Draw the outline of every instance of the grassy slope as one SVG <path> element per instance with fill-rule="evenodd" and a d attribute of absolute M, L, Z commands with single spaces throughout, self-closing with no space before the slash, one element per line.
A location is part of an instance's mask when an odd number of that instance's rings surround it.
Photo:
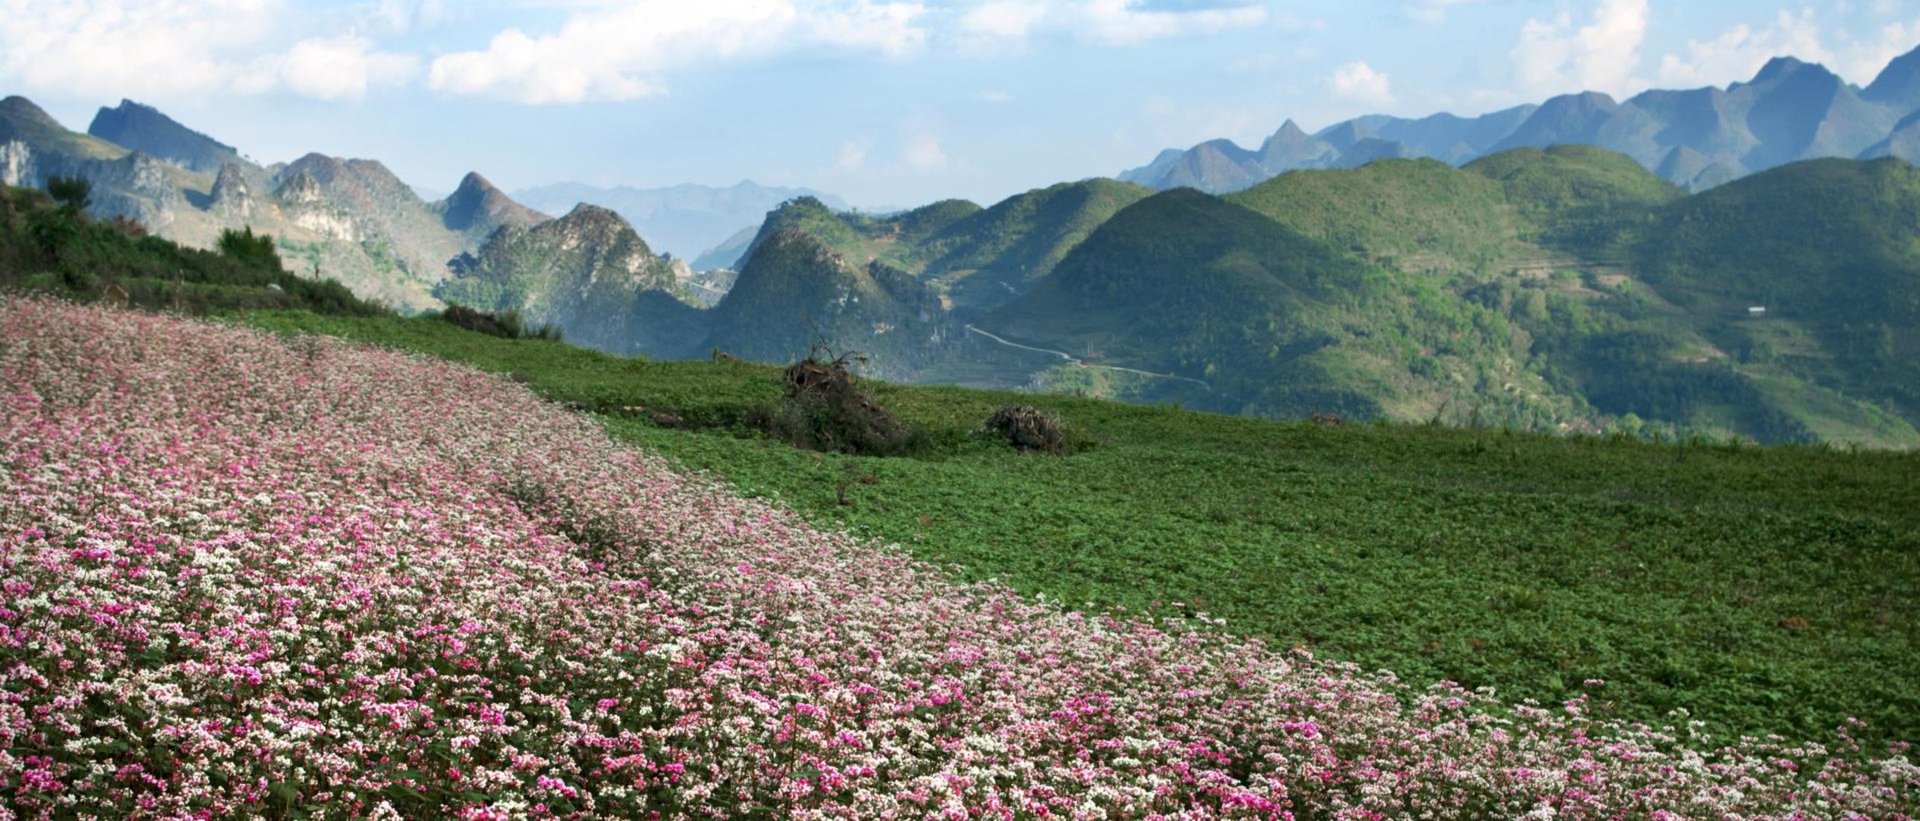
<path fill-rule="evenodd" d="M 1142 607 L 1180 601 L 1230 620 L 1228 628 L 1429 680 L 1498 686 L 1509 697 L 1560 698 L 1589 677 L 1605 678 L 1612 711 L 1649 720 L 1679 706 L 1723 729 L 1814 735 L 1855 714 L 1893 737 L 1920 737 L 1920 624 L 1909 604 L 1920 591 L 1920 514 L 1910 503 L 1920 472 L 1915 455 L 1644 444 L 1415 427 L 1315 427 L 1056 398 L 875 384 L 879 401 L 933 432 L 937 452 L 923 459 L 879 460 L 815 455 L 753 437 L 653 427 L 640 412 L 615 412 L 604 418 L 611 432 L 696 468 L 709 469 L 749 492 L 780 497 L 818 522 L 844 524 L 980 579 L 991 577 L 1077 605 Z M 551 343 L 501 341 L 426 320 L 356 320 L 254 312 L 247 321 L 276 330 L 334 333 L 519 374 L 543 395 L 597 409 L 666 408 L 702 424 L 725 424 L 780 394 L 776 370 L 754 365 L 626 361 Z M 1065 459 L 1022 457 L 965 435 L 1000 403 L 1043 403 L 1101 444 Z"/>

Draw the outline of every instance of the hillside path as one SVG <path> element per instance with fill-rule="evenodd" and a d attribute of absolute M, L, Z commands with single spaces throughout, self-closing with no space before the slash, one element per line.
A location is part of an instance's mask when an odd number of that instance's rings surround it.
<path fill-rule="evenodd" d="M 1091 364 L 1079 359 L 1064 351 L 1040 348 L 1013 342 L 970 324 L 963 326 L 969 332 L 983 336 L 1002 345 L 1029 351 L 1057 356 L 1069 363 L 1079 367 L 1098 368 L 1158 378 L 1194 383 L 1211 392 L 1211 385 L 1203 380 L 1118 366 Z"/>

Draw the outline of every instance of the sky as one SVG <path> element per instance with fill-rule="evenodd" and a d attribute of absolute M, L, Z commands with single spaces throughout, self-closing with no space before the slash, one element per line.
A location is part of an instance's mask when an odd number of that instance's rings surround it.
<path fill-rule="evenodd" d="M 761 184 L 813 187 L 875 210 L 962 196 L 984 204 L 1054 182 L 1109 175 L 1146 163 L 1159 151 L 1225 136 L 1252 148 L 1289 118 L 1312 131 L 1361 113 L 1471 115 L 1584 89 L 1625 96 L 1647 88 L 1687 88 L 1746 80 L 1776 54 L 1823 63 L 1854 84 L 1868 84 L 1889 60 L 1920 45 L 1920 0 L 1339 0 L 305 0 L 0 0 L 0 94 L 25 94 L 74 129 L 83 131 L 98 108 L 128 98 L 151 104 L 266 164 L 313 152 L 379 159 L 415 187 L 448 192 L 471 170 L 510 190 L 563 181 L 632 186 Z"/>

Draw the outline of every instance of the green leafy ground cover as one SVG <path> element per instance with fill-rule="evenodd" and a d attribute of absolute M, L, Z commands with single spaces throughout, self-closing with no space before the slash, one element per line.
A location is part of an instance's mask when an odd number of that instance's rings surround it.
<path fill-rule="evenodd" d="M 1913 605 L 1920 590 L 1920 455 L 1713 444 L 1654 445 L 1621 438 L 1561 438 L 1468 429 L 1268 422 L 1096 401 L 872 383 L 874 398 L 928 433 L 933 450 L 915 459 L 854 458 L 802 452 L 744 430 L 743 421 L 782 394 L 777 369 L 751 364 L 625 360 L 549 342 L 498 340 L 433 320 L 251 312 L 246 322 L 281 332 L 325 333 L 412 350 L 515 375 L 544 396 L 600 413 L 612 434 L 723 478 L 749 493 L 780 498 L 815 521 L 868 533 L 975 579 L 991 578 L 1077 606 L 1201 610 L 1226 620 L 1227 629 L 1396 672 L 1415 681 L 1449 679 L 1549 702 L 1573 694 L 1587 678 L 1605 679 L 1606 710 L 1651 722 L 1681 707 L 1719 731 L 1819 737 L 1850 715 L 1869 721 L 1869 737 L 1920 738 L 1920 636 Z M 1018 400 L 1055 412 L 1096 446 L 1064 458 L 1025 456 L 970 434 L 996 407 Z M 655 411 L 680 417 L 677 429 L 654 423 Z"/>

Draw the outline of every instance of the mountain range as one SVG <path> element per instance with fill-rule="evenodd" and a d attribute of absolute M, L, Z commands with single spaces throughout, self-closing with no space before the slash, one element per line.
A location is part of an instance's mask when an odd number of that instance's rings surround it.
<path fill-rule="evenodd" d="M 469 173 L 442 199 L 427 201 L 378 161 L 309 154 L 289 163 L 258 166 L 234 148 L 183 125 L 154 108 L 130 101 L 100 110 L 86 133 L 71 132 L 24 97 L 0 99 L 0 183 L 39 188 L 52 176 L 79 176 L 92 182 L 92 213 L 99 217 L 128 217 L 157 235 L 195 247 L 211 247 L 224 230 L 245 228 L 272 236 L 286 265 L 300 274 L 337 279 L 361 296 L 409 312 L 441 307 L 441 291 L 456 272 L 479 261 L 482 275 L 516 281 L 553 282 L 558 258 L 584 267 L 564 278 L 590 283 L 633 275 L 634 270 L 674 270 L 685 280 L 691 273 L 655 256 L 625 222 L 586 232 L 568 231 L 583 222 L 599 223 L 612 213 L 594 208 L 546 233 L 533 230 L 553 220 L 513 199 L 478 173 Z M 541 256 L 528 251 L 551 236 L 566 244 L 569 254 Z M 528 270 L 503 270 L 509 262 L 529 265 Z M 647 258 L 639 263 L 628 251 L 637 247 Z"/>
<path fill-rule="evenodd" d="M 577 183 L 558 183 L 514 191 L 513 198 L 548 213 L 566 213 L 582 202 L 618 212 L 656 248 L 677 258 L 691 260 L 699 270 L 734 267 L 740 260 L 737 252 L 729 258 L 724 249 L 729 240 L 743 233 L 750 240 L 767 213 L 785 201 L 805 196 L 813 197 L 840 211 L 850 207 L 838 198 L 806 188 L 765 187 L 747 180 L 725 188 L 686 184 L 662 188 L 598 187 Z M 708 252 L 719 252 L 719 256 L 707 257 Z M 744 251 L 738 240 L 733 245 Z"/>
<path fill-rule="evenodd" d="M 1161 190 L 1187 186 L 1217 194 L 1240 191 L 1292 170 L 1358 167 L 1376 159 L 1426 157 L 1457 165 L 1510 149 L 1567 144 L 1593 145 L 1624 154 L 1664 179 L 1696 192 L 1793 161 L 1821 158 L 1920 157 L 1920 49 L 1893 60 L 1865 89 L 1850 84 L 1822 66 L 1785 56 L 1771 60 L 1748 82 L 1686 90 L 1650 90 L 1621 101 L 1601 92 L 1570 94 L 1470 118 L 1442 113 L 1418 119 L 1371 115 L 1340 122 L 1311 135 L 1289 120 L 1255 151 L 1223 139 L 1163 152 L 1149 164 L 1120 174 L 1118 178 Z"/>
<path fill-rule="evenodd" d="M 359 295 L 412 311 L 457 303 L 555 326 L 577 345 L 671 360 L 725 352 L 757 361 L 788 362 L 816 343 L 861 354 L 865 373 L 893 380 L 1072 392 L 1253 416 L 1427 419 L 1524 427 L 1920 446 L 1920 247 L 1920 172 L 1900 157 L 1920 136 L 1915 115 L 1892 116 L 1915 92 L 1899 80 L 1909 54 L 1866 90 L 1833 84 L 1818 66 L 1777 59 L 1752 83 L 1688 94 L 1743 113 L 1738 131 L 1648 126 L 1649 112 L 1696 105 L 1650 92 L 1624 104 L 1584 94 L 1477 118 L 1359 119 L 1312 136 L 1290 124 L 1253 155 L 1260 163 L 1313 165 L 1257 181 L 1244 174 L 1228 196 L 1098 178 L 1039 187 L 987 206 L 951 199 L 882 216 L 804 194 L 774 204 L 753 227 L 723 238 L 725 265 L 701 274 L 607 206 L 573 203 L 555 220 L 469 173 L 444 200 L 424 200 L 377 161 L 311 155 L 268 167 L 137 103 L 103 110 L 88 134 L 69 131 L 23 98 L 0 100 L 0 173 L 8 184 L 38 186 L 57 173 L 94 181 L 94 215 L 135 218 L 158 234 L 205 247 L 233 227 L 267 233 L 296 274 L 338 279 Z M 1218 180 L 1245 157 L 1220 146 L 1165 162 L 1168 172 Z M 1633 153 L 1583 143 L 1638 133 L 1657 143 L 1690 135 L 1650 168 L 1657 146 Z M 1787 89 L 1825 84 L 1831 93 L 1823 105 L 1787 105 Z M 1799 155 L 1859 145 L 1864 159 L 1799 159 Z M 742 187 L 740 203 L 767 191 Z"/>

